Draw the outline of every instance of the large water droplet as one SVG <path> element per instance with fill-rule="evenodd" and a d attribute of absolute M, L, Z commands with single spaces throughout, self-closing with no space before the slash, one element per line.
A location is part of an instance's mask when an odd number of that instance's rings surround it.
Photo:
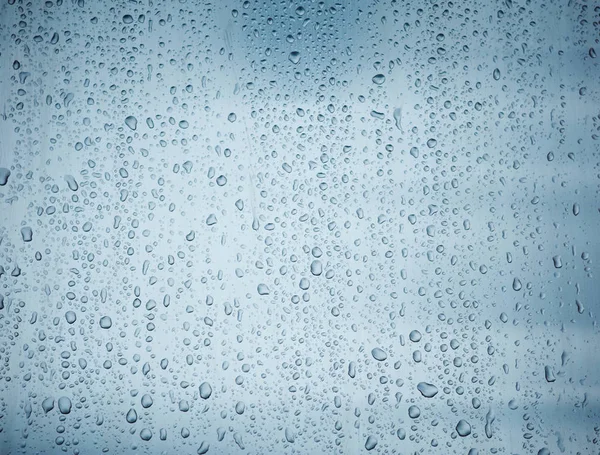
<path fill-rule="evenodd" d="M 374 76 L 373 75 L 372 82 L 375 83 L 377 85 L 382 85 L 385 81 L 386 77 L 382 74 L 378 74 Z"/>
<path fill-rule="evenodd" d="M 132 130 L 136 130 L 137 128 L 137 121 L 136 117 L 132 116 L 128 116 L 125 120 L 125 124 Z"/>
<path fill-rule="evenodd" d="M 464 437 L 468 436 L 471 432 L 471 426 L 466 420 L 462 419 L 461 419 L 456 426 L 456 430 L 459 435 L 459 436 Z"/>
<path fill-rule="evenodd" d="M 366 439 L 365 445 L 365 449 L 369 451 L 374 449 L 377 445 L 378 444 L 378 440 L 375 436 L 371 435 Z"/>
<path fill-rule="evenodd" d="M 66 397 L 63 396 L 58 399 L 58 405 L 59 411 L 63 414 L 68 414 L 71 412 L 72 404 L 70 399 Z"/>
<path fill-rule="evenodd" d="M 431 384 L 424 382 L 420 382 L 417 386 L 417 388 L 422 395 L 427 398 L 433 398 L 438 392 L 438 391 L 437 387 Z"/>
<path fill-rule="evenodd" d="M 212 389 L 211 385 L 207 382 L 203 382 L 199 387 L 199 391 L 200 397 L 204 399 L 208 399 L 211 395 L 212 393 Z"/>
<path fill-rule="evenodd" d="M 55 404 L 54 398 L 49 397 L 49 398 L 44 399 L 42 402 L 42 408 L 45 413 L 47 413 L 53 409 Z"/>
<path fill-rule="evenodd" d="M 136 422 L 138 418 L 136 410 L 132 408 L 127 412 L 126 417 L 126 421 L 131 424 Z"/>
<path fill-rule="evenodd" d="M 2 167 L 1 169 L 0 167 L 0 186 L 2 186 L 6 185 L 11 174 L 10 170 Z"/>
<path fill-rule="evenodd" d="M 420 408 L 415 405 L 411 405 L 408 410 L 408 414 L 410 418 L 414 419 L 418 418 L 421 414 Z"/>
<path fill-rule="evenodd" d="M 25 242 L 31 242 L 33 238 L 33 232 L 31 228 L 29 227 L 23 227 L 22 229 L 21 227 L 21 232 L 22 240 Z"/>
<path fill-rule="evenodd" d="M 294 64 L 298 64 L 300 61 L 300 53 L 297 51 L 292 51 L 289 55 L 289 60 Z"/>
<path fill-rule="evenodd" d="M 372 349 L 371 353 L 374 359 L 378 360 L 379 361 L 385 361 L 387 358 L 387 354 L 381 349 L 377 347 L 373 349 Z"/>

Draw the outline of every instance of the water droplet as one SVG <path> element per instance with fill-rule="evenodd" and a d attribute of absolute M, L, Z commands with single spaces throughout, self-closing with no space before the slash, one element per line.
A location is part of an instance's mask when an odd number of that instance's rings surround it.
<path fill-rule="evenodd" d="M 403 132 L 403 129 L 401 124 L 402 120 L 402 109 L 400 108 L 396 108 L 393 112 L 393 116 L 395 123 L 396 128 L 402 132 Z"/>
<path fill-rule="evenodd" d="M 513 280 L 513 282 L 512 287 L 514 291 L 519 291 L 522 289 L 522 285 L 521 281 L 517 278 L 515 277 Z"/>
<path fill-rule="evenodd" d="M 471 432 L 471 426 L 468 422 L 463 419 L 461 419 L 456 426 L 456 430 L 460 437 L 465 437 L 472 433 Z"/>
<path fill-rule="evenodd" d="M 76 313 L 72 311 L 68 311 L 65 313 L 65 317 L 66 321 L 70 324 L 74 324 L 72 323 L 76 322 Z"/>
<path fill-rule="evenodd" d="M 112 319 L 108 316 L 102 316 L 99 322 L 100 327 L 104 329 L 108 329 L 112 327 Z"/>
<path fill-rule="evenodd" d="M 42 408 L 45 413 L 47 413 L 54 409 L 55 403 L 54 398 L 49 398 L 51 397 L 44 399 L 42 402 Z"/>
<path fill-rule="evenodd" d="M 298 64 L 300 61 L 300 53 L 297 51 L 293 51 L 289 53 L 288 59 L 294 64 Z"/>
<path fill-rule="evenodd" d="M 351 378 L 355 378 L 356 374 L 356 363 L 352 361 L 352 362 L 349 363 L 348 370 L 348 374 Z"/>
<path fill-rule="evenodd" d="M 384 75 L 382 74 L 378 74 L 374 76 L 373 75 L 372 82 L 375 83 L 377 85 L 382 85 L 385 81 L 386 79 Z"/>
<path fill-rule="evenodd" d="M 377 445 L 378 444 L 378 440 L 375 436 L 371 435 L 366 439 L 365 445 L 365 449 L 369 451 L 374 449 Z"/>
<path fill-rule="evenodd" d="M 132 408 L 127 412 L 126 417 L 126 421 L 131 424 L 136 422 L 138 418 L 136 410 Z"/>
<path fill-rule="evenodd" d="M 68 186 L 70 190 L 75 191 L 77 191 L 79 187 L 79 186 L 76 180 L 73 176 L 69 175 L 66 175 L 65 177 L 65 181 L 66 181 Z"/>
<path fill-rule="evenodd" d="M 294 443 L 295 441 L 295 435 L 293 431 L 288 427 L 286 427 L 285 430 L 285 435 L 286 441 L 290 443 Z"/>
<path fill-rule="evenodd" d="M 545 366 L 544 370 L 545 374 L 545 378 L 547 382 L 551 383 L 556 381 L 556 378 L 553 371 L 552 367 L 548 366 Z"/>
<path fill-rule="evenodd" d="M 212 393 L 212 389 L 211 385 L 207 382 L 203 382 L 199 387 L 199 391 L 200 397 L 204 399 L 208 399 L 211 395 Z"/>
<path fill-rule="evenodd" d="M 141 404 L 143 408 L 148 408 L 152 406 L 153 405 L 153 401 L 152 397 L 148 394 L 144 394 L 141 399 Z"/>
<path fill-rule="evenodd" d="M 6 168 L 0 168 L 0 186 L 2 186 L 6 185 L 11 174 L 10 170 Z"/>
<path fill-rule="evenodd" d="M 236 403 L 235 410 L 238 415 L 239 415 L 243 414 L 245 410 L 245 403 L 241 401 L 240 401 Z"/>
<path fill-rule="evenodd" d="M 314 260 L 311 264 L 310 268 L 311 272 L 314 276 L 320 276 L 322 273 L 322 264 L 320 260 Z"/>
<path fill-rule="evenodd" d="M 204 455 L 208 452 L 210 448 L 210 444 L 205 441 L 203 441 L 197 450 L 197 455 Z"/>
<path fill-rule="evenodd" d="M 132 130 L 136 130 L 137 128 L 137 121 L 136 117 L 132 116 L 128 116 L 125 120 L 125 124 Z"/>
<path fill-rule="evenodd" d="M 558 269 L 558 268 L 562 268 L 562 263 L 561 256 L 559 255 L 557 255 L 553 257 L 553 261 L 554 267 Z"/>
<path fill-rule="evenodd" d="M 257 286 L 257 290 L 259 295 L 269 295 L 270 291 L 267 285 L 262 283 Z"/>
<path fill-rule="evenodd" d="M 433 398 L 436 394 L 437 396 L 438 391 L 437 387 L 431 384 L 424 382 L 420 382 L 417 386 L 417 388 L 422 395 L 426 398 Z"/>
<path fill-rule="evenodd" d="M 25 242 L 31 242 L 33 238 L 33 232 L 31 228 L 29 227 L 23 227 L 22 229 L 21 227 L 21 232 L 22 240 Z"/>
<path fill-rule="evenodd" d="M 63 396 L 58 399 L 58 405 L 59 411 L 63 414 L 68 414 L 71 412 L 72 404 L 70 399 L 66 397 Z"/>
<path fill-rule="evenodd" d="M 418 342 L 420 341 L 422 337 L 421 333 L 417 330 L 414 330 L 410 332 L 409 337 L 410 341 L 414 342 Z"/>
<path fill-rule="evenodd" d="M 377 347 L 373 349 L 372 349 L 371 353 L 374 359 L 376 359 L 378 361 L 385 361 L 387 358 L 387 354 L 381 349 Z"/>
<path fill-rule="evenodd" d="M 408 414 L 410 418 L 415 419 L 417 419 L 421 414 L 420 408 L 415 405 L 411 405 L 408 410 Z"/>

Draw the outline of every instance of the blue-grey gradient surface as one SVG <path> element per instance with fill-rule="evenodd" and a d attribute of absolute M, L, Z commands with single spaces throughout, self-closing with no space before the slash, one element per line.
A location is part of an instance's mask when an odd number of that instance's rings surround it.
<path fill-rule="evenodd" d="M 597 321 L 600 217 L 600 7 L 592 1 L 219 1 L 2 0 L 0 7 L 0 454 L 318 454 L 547 455 L 600 453 L 600 339 Z"/>

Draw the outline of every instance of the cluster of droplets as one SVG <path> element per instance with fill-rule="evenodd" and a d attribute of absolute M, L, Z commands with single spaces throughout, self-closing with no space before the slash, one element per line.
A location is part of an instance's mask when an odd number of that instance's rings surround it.
<path fill-rule="evenodd" d="M 153 1 L 116 6 L 54 0 L 37 5 L 8 0 L 0 9 L 0 52 L 8 62 L 2 128 L 9 136 L 0 145 L 0 376 L 2 380 L 0 446 L 12 454 L 58 450 L 70 453 L 228 453 L 247 449 L 259 453 L 526 453 L 545 455 L 555 452 L 595 453 L 600 439 L 597 410 L 589 405 L 598 376 L 588 348 L 598 339 L 593 280 L 597 190 L 598 91 L 592 81 L 598 70 L 597 10 L 586 4 L 550 5 L 505 1 L 500 4 L 353 2 L 202 4 L 188 0 L 169 5 Z M 573 39 L 556 39 L 561 17 L 570 17 Z"/>

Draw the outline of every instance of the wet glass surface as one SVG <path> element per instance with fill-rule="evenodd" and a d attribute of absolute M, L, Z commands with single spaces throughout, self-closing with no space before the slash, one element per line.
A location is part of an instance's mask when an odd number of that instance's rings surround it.
<path fill-rule="evenodd" d="M 600 6 L 588 1 L 301 1 L 178 1 L 2 0 L 0 7 L 0 454 L 462 454 L 599 454 L 600 418 L 597 256 L 599 252 Z"/>

